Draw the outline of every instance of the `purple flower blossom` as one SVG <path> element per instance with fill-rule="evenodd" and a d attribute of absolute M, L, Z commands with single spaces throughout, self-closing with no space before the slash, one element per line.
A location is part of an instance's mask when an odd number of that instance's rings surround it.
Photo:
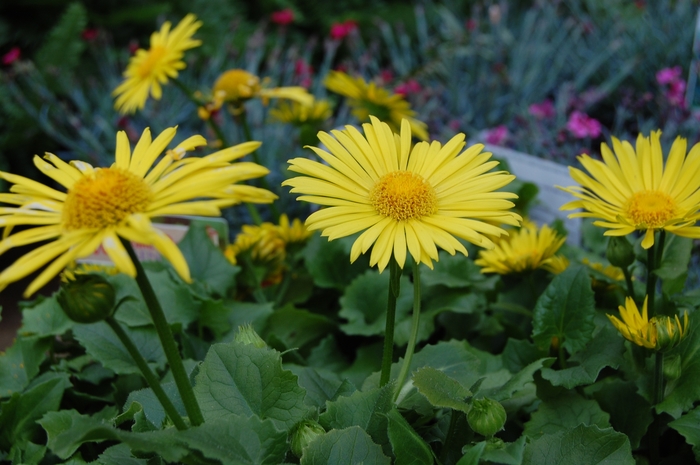
<path fill-rule="evenodd" d="M 656 79 L 659 84 L 664 85 L 671 84 L 680 79 L 682 73 L 682 69 L 679 65 L 671 68 L 666 68 L 659 70 L 656 74 Z"/>
<path fill-rule="evenodd" d="M 575 111 L 570 114 L 566 127 L 573 136 L 580 139 L 588 137 L 593 138 L 599 137 L 601 133 L 601 123 L 595 119 L 580 111 Z"/>
<path fill-rule="evenodd" d="M 487 130 L 485 138 L 487 144 L 503 146 L 508 138 L 509 134 L 507 127 L 504 125 L 500 125 L 498 126 Z"/>
<path fill-rule="evenodd" d="M 555 116 L 555 108 L 553 102 L 548 99 L 539 103 L 531 104 L 528 109 L 529 113 L 533 116 L 539 119 L 543 119 L 550 118 Z"/>

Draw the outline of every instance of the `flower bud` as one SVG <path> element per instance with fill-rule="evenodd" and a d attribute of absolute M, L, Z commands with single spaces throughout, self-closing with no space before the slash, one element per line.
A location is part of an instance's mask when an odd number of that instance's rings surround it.
<path fill-rule="evenodd" d="M 313 420 L 303 420 L 296 424 L 291 433 L 291 447 L 292 453 L 300 459 L 303 453 L 303 449 L 315 439 L 320 436 L 326 433 L 326 432 L 322 426 Z"/>
<path fill-rule="evenodd" d="M 243 324 L 238 327 L 238 330 L 233 341 L 245 344 L 251 344 L 258 348 L 262 348 L 267 347 L 266 343 L 257 333 L 250 324 Z"/>
<path fill-rule="evenodd" d="M 88 324 L 104 320 L 113 313 L 115 302 L 115 291 L 109 282 L 99 274 L 76 274 L 63 285 L 57 295 L 57 301 L 68 317 L 75 322 Z"/>
<path fill-rule="evenodd" d="M 688 316 L 685 312 L 684 321 L 684 326 L 680 321 L 679 316 L 671 317 L 664 315 L 653 317 L 650 321 L 656 331 L 657 342 L 655 348 L 656 350 L 665 351 L 669 350 L 678 345 L 687 332 L 688 320 Z"/>
<path fill-rule="evenodd" d="M 507 418 L 506 411 L 500 403 L 490 398 L 473 399 L 467 418 L 470 427 L 477 433 L 487 437 L 493 436 L 497 432 L 502 430 Z"/>
<path fill-rule="evenodd" d="M 635 260 L 635 256 L 633 247 L 625 236 L 612 236 L 609 240 L 606 252 L 606 257 L 612 265 L 626 270 Z"/>
<path fill-rule="evenodd" d="M 663 371 L 664 379 L 667 381 L 673 381 L 678 379 L 682 373 L 681 358 L 679 354 L 672 355 L 664 355 Z"/>

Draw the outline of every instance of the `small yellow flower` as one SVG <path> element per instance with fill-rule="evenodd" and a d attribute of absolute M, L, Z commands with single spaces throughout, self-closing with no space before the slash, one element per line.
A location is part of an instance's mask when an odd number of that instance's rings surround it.
<path fill-rule="evenodd" d="M 667 350 L 678 344 L 687 334 L 688 328 L 688 313 L 684 313 L 683 324 L 677 315 L 673 318 L 663 315 L 654 317 L 649 320 L 647 310 L 648 296 L 645 296 L 641 315 L 632 297 L 626 297 L 625 306 L 619 306 L 621 320 L 614 316 L 609 314 L 607 316 L 619 332 L 628 340 L 640 346 L 657 350 Z"/>
<path fill-rule="evenodd" d="M 68 265 L 60 274 L 60 278 L 61 282 L 66 283 L 70 281 L 74 281 L 78 275 L 100 273 L 110 275 L 115 275 L 119 273 L 119 269 L 113 266 L 93 263 L 77 263 L 73 263 Z"/>
<path fill-rule="evenodd" d="M 171 31 L 171 22 L 165 22 L 159 31 L 151 34 L 149 50 L 138 49 L 129 62 L 123 74 L 125 79 L 111 94 L 116 97 L 115 107 L 121 114 L 132 113 L 143 108 L 150 94 L 154 99 L 159 100 L 162 95 L 161 85 L 178 76 L 178 71 L 183 69 L 187 66 L 182 59 L 186 50 L 199 46 L 202 42 L 191 38 L 202 24 L 193 14 L 189 14 Z"/>
<path fill-rule="evenodd" d="M 280 222 L 277 228 L 278 233 L 286 245 L 305 242 L 312 234 L 312 231 L 308 230 L 304 224 L 296 217 L 290 224 L 290 222 L 286 214 L 282 214 L 280 217 Z"/>
<path fill-rule="evenodd" d="M 602 162 L 583 154 L 578 159 L 591 175 L 569 166 L 571 177 L 581 185 L 561 189 L 579 198 L 562 206 L 562 210 L 582 209 L 582 212 L 572 213 L 568 217 L 586 217 L 599 218 L 592 224 L 608 229 L 604 234 L 610 236 L 624 236 L 637 230 L 645 233 L 641 245 L 645 250 L 654 245 L 654 231 L 665 230 L 680 236 L 698 239 L 700 235 L 700 226 L 696 225 L 700 217 L 700 144 L 696 144 L 686 156 L 687 141 L 679 136 L 673 143 L 664 168 L 663 156 L 660 140 L 661 131 L 652 131 L 650 137 L 637 136 L 636 149 L 628 142 L 612 138 L 614 154 L 606 144 L 601 144 Z"/>
<path fill-rule="evenodd" d="M 310 106 L 296 101 L 286 102 L 281 102 L 277 107 L 270 110 L 270 115 L 272 119 L 283 123 L 292 124 L 297 126 L 308 123 L 319 124 L 324 122 L 330 118 L 332 114 L 330 103 L 326 100 L 313 100 Z"/>
<path fill-rule="evenodd" d="M 354 78 L 342 72 L 330 71 L 325 81 L 325 86 L 331 91 L 347 97 L 354 116 L 361 122 L 366 122 L 370 120 L 370 114 L 389 125 L 393 132 L 398 133 L 403 119 L 408 120 L 413 135 L 424 141 L 428 139 L 427 125 L 415 118 L 416 112 L 410 109 L 410 105 L 401 94 L 394 94 L 372 82 L 366 82 L 360 77 Z"/>
<path fill-rule="evenodd" d="M 479 251 L 479 257 L 474 263 L 482 267 L 481 272 L 486 273 L 511 274 L 542 268 L 553 273 L 557 274 L 565 270 L 569 263 L 565 257 L 554 255 L 566 240 L 566 236 L 560 236 L 556 231 L 545 225 L 538 229 L 534 223 L 526 222 L 519 230 L 498 241 L 493 249 Z"/>
<path fill-rule="evenodd" d="M 621 268 L 611 265 L 604 265 L 598 262 L 591 262 L 589 259 L 585 258 L 581 262 L 593 270 L 603 275 L 613 281 L 620 282 L 625 280 L 624 272 Z M 616 285 L 609 285 L 607 282 L 597 279 L 592 274 L 592 287 L 595 289 L 605 289 L 614 288 Z"/>
<path fill-rule="evenodd" d="M 202 136 L 192 136 L 161 156 L 177 132 L 175 128 L 168 128 L 153 140 L 147 127 L 132 152 L 126 133 L 121 131 L 117 134 L 115 161 L 110 167 L 97 168 L 81 161 L 66 162 L 47 152 L 45 160 L 35 155 L 33 162 L 40 171 L 65 188 L 63 192 L 30 179 L 0 171 L 0 178 L 12 184 L 10 193 L 0 194 L 0 201 L 16 207 L 0 207 L 0 226 L 5 228 L 0 247 L 0 254 L 13 247 L 48 241 L 20 258 L 0 273 L 0 289 L 28 275 L 51 262 L 28 287 L 24 294 L 29 297 L 73 261 L 91 255 L 101 244 L 119 271 L 134 277 L 137 270 L 119 238 L 154 246 L 173 266 L 183 280 L 190 281 L 189 267 L 174 241 L 152 225 L 151 218 L 168 215 L 188 215 L 219 216 L 221 208 L 244 202 L 271 203 L 277 196 L 266 190 L 236 183 L 265 175 L 269 169 L 250 162 L 231 162 L 259 148 L 260 142 L 243 143 L 203 157 L 184 158 L 187 151 L 206 144 Z M 32 226 L 11 235 L 13 226 Z"/>

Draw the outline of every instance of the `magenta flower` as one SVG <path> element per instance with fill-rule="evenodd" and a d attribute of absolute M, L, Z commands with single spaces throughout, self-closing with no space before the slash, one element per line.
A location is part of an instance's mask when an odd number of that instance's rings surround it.
<path fill-rule="evenodd" d="M 9 65 L 20 59 L 21 53 L 21 52 L 19 47 L 13 47 L 11 50 L 2 57 L 2 64 L 5 65 Z"/>
<path fill-rule="evenodd" d="M 672 106 L 676 106 L 681 108 L 685 108 L 685 100 L 686 82 L 682 80 L 678 80 L 671 83 L 665 95 L 668 101 Z"/>
<path fill-rule="evenodd" d="M 509 134 L 507 127 L 504 125 L 500 125 L 496 127 L 487 130 L 485 138 L 487 144 L 503 146 L 508 138 Z"/>
<path fill-rule="evenodd" d="M 290 9 L 287 8 L 282 10 L 273 12 L 271 15 L 271 21 L 276 24 L 281 26 L 285 26 L 294 22 L 294 12 Z"/>
<path fill-rule="evenodd" d="M 600 122 L 584 113 L 579 111 L 575 111 L 570 114 L 566 127 L 573 136 L 580 139 L 588 137 L 592 138 L 596 138 L 600 136 L 602 127 Z"/>
<path fill-rule="evenodd" d="M 554 105 L 552 101 L 547 99 L 540 103 L 532 104 L 529 106 L 528 110 L 531 115 L 539 119 L 543 119 L 550 118 L 555 116 L 555 109 Z"/>
<path fill-rule="evenodd" d="M 679 65 L 671 68 L 666 68 L 659 70 L 656 74 L 656 79 L 659 84 L 664 85 L 671 84 L 679 80 L 682 74 L 682 69 Z"/>
<path fill-rule="evenodd" d="M 341 40 L 357 30 L 357 23 L 352 20 L 348 20 L 342 23 L 334 23 L 331 27 L 330 33 L 330 37 L 335 40 Z"/>
<path fill-rule="evenodd" d="M 394 90 L 395 93 L 401 95 L 406 96 L 410 94 L 414 94 L 420 92 L 422 89 L 421 85 L 416 81 L 411 79 L 406 82 L 398 85 Z"/>

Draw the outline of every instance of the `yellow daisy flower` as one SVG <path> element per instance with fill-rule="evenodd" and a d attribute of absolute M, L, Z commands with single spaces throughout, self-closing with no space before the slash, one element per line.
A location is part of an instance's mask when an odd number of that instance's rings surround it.
<path fill-rule="evenodd" d="M 165 22 L 159 31 L 151 34 L 149 50 L 138 49 L 129 62 L 123 74 L 125 79 L 111 94 L 116 97 L 115 107 L 121 114 L 132 113 L 143 108 L 150 92 L 154 99 L 159 100 L 162 95 L 161 85 L 167 83 L 169 78 L 176 79 L 179 70 L 183 69 L 187 66 L 182 59 L 186 50 L 199 46 L 202 42 L 191 38 L 202 24 L 193 14 L 189 14 L 171 31 L 171 22 Z"/>
<path fill-rule="evenodd" d="M 623 337 L 637 345 L 651 349 L 664 350 L 669 349 L 676 345 L 687 335 L 688 327 L 688 315 L 686 311 L 682 324 L 677 314 L 674 318 L 663 315 L 654 317 L 649 320 L 647 310 L 648 296 L 645 296 L 641 315 L 632 297 L 626 297 L 625 306 L 618 306 L 622 320 L 610 314 L 606 315 Z"/>
<path fill-rule="evenodd" d="M 347 97 L 354 116 L 361 122 L 368 121 L 372 114 L 388 124 L 397 133 L 402 120 L 406 119 L 409 123 L 414 136 L 424 141 L 428 139 L 427 124 L 414 118 L 417 112 L 411 110 L 409 104 L 401 94 L 394 94 L 372 82 L 366 82 L 360 77 L 354 78 L 342 72 L 330 71 L 325 81 L 325 86 L 331 91 Z"/>
<path fill-rule="evenodd" d="M 321 123 L 329 119 L 332 114 L 330 103 L 326 100 L 313 100 L 311 105 L 306 105 L 299 102 L 282 102 L 276 108 L 272 108 L 269 113 L 272 119 L 284 123 L 299 125 L 307 123 Z"/>
<path fill-rule="evenodd" d="M 515 194 L 496 191 L 512 181 L 514 176 L 504 171 L 488 172 L 499 163 L 489 160 L 491 153 L 480 153 L 484 145 L 475 145 L 460 153 L 465 144 L 465 134 L 458 134 L 446 144 L 421 142 L 412 147 L 410 122 L 402 119 L 400 135 L 393 132 L 389 125 L 371 116 L 371 124 L 363 124 L 364 136 L 353 125 L 330 133 L 319 132 L 318 137 L 328 150 L 310 147 L 326 164 L 303 158 L 290 159 L 290 170 L 303 174 L 282 182 L 292 187 L 291 192 L 303 194 L 298 199 L 329 207 L 312 213 L 305 222 L 309 230 L 322 230 L 322 235 L 332 240 L 363 231 L 352 246 L 350 260 L 354 261 L 373 246 L 369 265 L 377 265 L 382 272 L 393 255 L 402 268 L 408 251 L 416 262 L 421 262 L 432 268 L 432 260 L 438 261 L 438 246 L 453 254 L 458 251 L 467 256 L 467 250 L 456 237 L 486 248 L 494 247 L 490 236 L 508 235 L 502 228 L 492 225 L 489 221 L 517 225 L 522 218 L 509 210 L 515 205 L 507 199 L 518 198 Z"/>
<path fill-rule="evenodd" d="M 292 244 L 304 242 L 312 235 L 312 231 L 308 230 L 304 224 L 300 220 L 296 218 L 290 223 L 288 216 L 283 213 L 280 217 L 279 225 L 277 229 L 279 235 L 284 240 L 285 244 Z"/>
<path fill-rule="evenodd" d="M 601 146 L 603 161 L 594 160 L 589 155 L 580 155 L 579 160 L 592 177 L 573 167 L 569 167 L 570 175 L 580 186 L 561 188 L 579 199 L 563 205 L 560 209 L 567 210 L 582 208 L 584 212 L 572 213 L 568 217 L 585 217 L 600 218 L 593 224 L 608 229 L 604 235 L 623 236 L 637 230 L 645 232 L 641 247 L 648 250 L 654 243 L 654 231 L 662 229 L 683 237 L 700 238 L 700 227 L 696 226 L 700 216 L 700 144 L 695 144 L 686 157 L 687 141 L 679 137 L 674 141 L 664 168 L 663 157 L 660 141 L 661 131 L 654 131 L 649 138 L 639 135 L 636 144 L 636 151 L 629 142 L 612 138 L 614 154 L 604 142 Z"/>
<path fill-rule="evenodd" d="M 565 257 L 555 255 L 567 238 L 560 235 L 555 231 L 545 224 L 539 229 L 534 223 L 529 222 L 509 236 L 498 241 L 493 249 L 479 251 L 479 257 L 474 263 L 482 267 L 481 272 L 485 273 L 512 274 L 542 268 L 553 273 L 557 274 L 565 270 L 568 265 L 568 261 Z"/>
<path fill-rule="evenodd" d="M 201 158 L 183 158 L 187 151 L 206 144 L 202 136 L 190 137 L 156 161 L 176 134 L 176 128 L 168 128 L 152 141 L 150 130 L 146 129 L 132 152 L 125 131 L 117 134 L 115 163 L 107 168 L 95 168 L 81 161 L 66 162 L 47 152 L 45 160 L 35 155 L 34 162 L 38 169 L 68 190 L 62 192 L 30 179 L 0 171 L 0 178 L 12 184 L 10 193 L 0 195 L 0 202 L 17 206 L 0 208 L 0 227 L 5 227 L 0 253 L 17 246 L 52 240 L 20 258 L 0 274 L 0 290 L 51 262 L 27 288 L 24 295 L 30 296 L 73 261 L 89 255 L 101 245 L 119 270 L 134 277 L 136 270 L 119 238 L 153 246 L 169 261 L 184 280 L 190 280 L 188 267 L 180 251 L 172 240 L 152 225 L 150 218 L 166 215 L 190 215 L 219 216 L 221 208 L 244 202 L 270 203 L 277 197 L 267 190 L 233 183 L 263 176 L 269 172 L 266 168 L 249 162 L 230 163 L 260 147 L 260 142 L 250 142 L 234 146 Z M 10 235 L 14 225 L 36 226 Z"/>
<path fill-rule="evenodd" d="M 212 113 L 220 109 L 227 102 L 233 106 L 233 111 L 239 111 L 244 102 L 253 98 L 260 98 L 266 106 L 270 98 L 289 99 L 306 106 L 311 106 L 315 98 L 304 88 L 299 86 L 283 87 L 267 87 L 267 80 L 261 81 L 259 77 L 241 69 L 231 69 L 221 74 L 215 83 L 212 92 L 211 101 L 204 106 L 199 108 L 199 116 L 203 119 L 209 118 Z"/>

